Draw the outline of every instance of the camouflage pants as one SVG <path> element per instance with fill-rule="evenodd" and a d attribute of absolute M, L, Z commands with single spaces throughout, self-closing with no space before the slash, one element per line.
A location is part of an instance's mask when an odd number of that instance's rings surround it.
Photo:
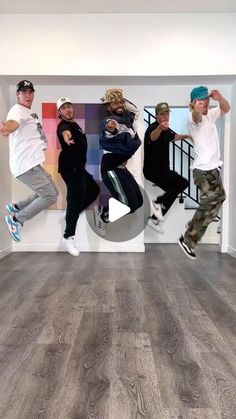
<path fill-rule="evenodd" d="M 219 170 L 215 169 L 207 171 L 203 171 L 198 169 L 194 169 L 193 172 L 194 183 L 199 187 L 200 191 L 200 204 L 194 215 L 193 219 L 189 222 L 188 227 L 185 233 L 184 238 L 184 242 L 194 250 L 199 240 L 200 241 L 206 230 L 208 225 L 212 222 L 219 212 L 220 208 L 226 197 L 221 178 Z"/>

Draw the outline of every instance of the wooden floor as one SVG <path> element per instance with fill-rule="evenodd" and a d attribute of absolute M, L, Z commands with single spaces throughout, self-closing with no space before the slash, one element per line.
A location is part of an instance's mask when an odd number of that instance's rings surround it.
<path fill-rule="evenodd" d="M 13 253 L 0 261 L 0 419 L 173 419 L 236 419 L 236 260 L 225 254 L 219 254 L 216 246 L 199 245 L 199 259 L 193 262 L 185 257 L 177 245 L 148 245 L 145 254 L 135 254 L 83 253 L 76 259 L 65 253 Z"/>

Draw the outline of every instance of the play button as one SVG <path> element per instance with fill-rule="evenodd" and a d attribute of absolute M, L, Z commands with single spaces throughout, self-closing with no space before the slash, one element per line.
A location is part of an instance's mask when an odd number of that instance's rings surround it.
<path fill-rule="evenodd" d="M 140 190 L 143 198 L 143 204 L 140 208 L 133 212 L 132 213 L 130 207 L 122 203 L 107 193 L 107 191 L 101 181 L 100 188 L 102 192 L 99 197 L 98 207 L 99 209 L 106 208 L 109 222 L 106 223 L 105 227 L 106 233 L 102 237 L 97 228 L 93 210 L 91 207 L 87 208 L 86 213 L 86 217 L 89 225 L 95 234 L 104 240 L 115 242 L 122 242 L 131 240 L 143 232 L 147 224 L 151 212 L 149 199 L 144 189 L 139 185 Z"/>
<path fill-rule="evenodd" d="M 113 222 L 121 218 L 130 212 L 130 208 L 126 205 L 120 202 L 114 198 L 110 198 L 108 203 L 109 207 L 109 221 L 112 222 Z"/>

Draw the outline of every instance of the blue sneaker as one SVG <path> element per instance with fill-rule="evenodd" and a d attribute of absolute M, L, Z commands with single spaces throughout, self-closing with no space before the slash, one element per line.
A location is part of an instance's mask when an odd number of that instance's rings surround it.
<path fill-rule="evenodd" d="M 21 210 L 17 208 L 16 207 L 13 203 L 8 203 L 10 204 L 6 204 L 5 207 L 8 213 L 13 216 Z"/>
<path fill-rule="evenodd" d="M 8 215 L 4 217 L 10 234 L 13 239 L 17 242 L 21 241 L 20 232 L 21 228 L 21 224 L 20 223 L 13 220 L 13 216 L 9 215 Z"/>

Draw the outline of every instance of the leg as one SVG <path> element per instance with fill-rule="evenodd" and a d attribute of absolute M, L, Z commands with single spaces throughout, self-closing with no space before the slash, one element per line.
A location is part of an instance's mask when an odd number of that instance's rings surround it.
<path fill-rule="evenodd" d="M 15 204 L 19 210 L 21 210 L 28 206 L 30 204 L 36 199 L 38 198 L 38 195 L 37 194 L 33 194 L 31 195 L 27 198 L 24 200 L 19 201 Z"/>
<path fill-rule="evenodd" d="M 22 201 L 24 206 L 27 202 L 28 204 L 20 210 L 17 214 L 17 220 L 22 224 L 26 221 L 32 218 L 37 214 L 48 207 L 56 202 L 58 194 L 58 191 L 50 175 L 39 165 L 26 172 L 16 178 L 31 188 L 35 193 L 34 195 L 28 198 L 28 200 Z"/>
<path fill-rule="evenodd" d="M 66 219 L 66 226 L 64 234 L 64 238 L 71 237 L 75 235 L 76 227 L 80 212 L 83 207 L 83 203 L 85 200 L 85 176 L 83 171 L 75 172 L 77 171 L 69 171 L 71 172 L 60 173 L 67 187 L 67 195 L 66 200 L 67 198 Z"/>
<path fill-rule="evenodd" d="M 218 168 L 210 171 L 203 171 L 195 169 L 193 173 L 194 179 L 195 184 L 200 187 L 200 204 L 193 217 L 184 236 L 184 241 L 190 248 L 194 249 L 204 234 L 206 230 L 208 225 L 212 222 L 217 215 L 219 211 L 221 206 L 225 199 L 225 192 L 222 183 L 221 177 Z"/>
<path fill-rule="evenodd" d="M 98 196 L 100 192 L 100 189 L 97 183 L 94 179 L 92 175 L 90 175 L 86 170 L 84 171 L 85 177 L 85 193 L 84 200 L 81 204 L 80 211 L 81 212 L 84 210 L 95 201 Z"/>
<path fill-rule="evenodd" d="M 135 212 L 138 209 L 143 205 L 143 197 L 140 189 L 139 186 L 131 173 L 126 169 L 123 170 L 124 174 L 123 187 L 127 196 L 128 200 L 128 205 L 131 209 L 131 213 Z"/>
<path fill-rule="evenodd" d="M 158 197 L 155 202 L 162 205 L 162 212 L 164 216 L 172 205 L 179 194 L 187 188 L 189 184 L 187 180 L 174 171 L 168 170 L 170 171 L 166 171 L 160 175 L 155 176 L 150 180 L 166 192 L 163 195 Z"/>
<path fill-rule="evenodd" d="M 103 176 L 103 180 L 108 189 L 113 197 L 122 203 L 130 207 L 131 212 L 135 212 L 138 208 L 142 206 L 143 202 L 143 198 L 139 187 L 137 183 L 131 173 L 126 169 L 117 168 L 113 170 L 106 172 Z"/>

